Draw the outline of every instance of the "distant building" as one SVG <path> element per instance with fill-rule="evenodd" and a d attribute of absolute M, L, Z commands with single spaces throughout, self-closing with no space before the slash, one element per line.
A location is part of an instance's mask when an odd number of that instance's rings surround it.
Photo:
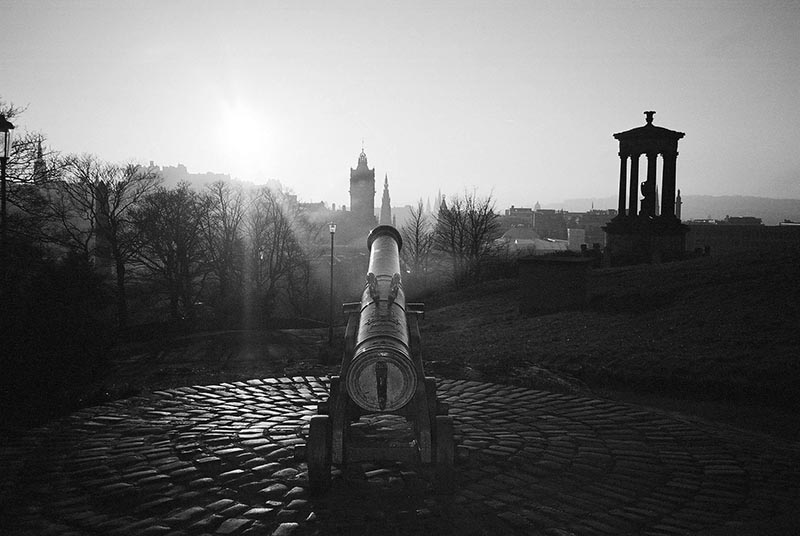
<path fill-rule="evenodd" d="M 293 196 L 295 200 L 295 204 L 298 210 L 303 213 L 308 214 L 330 213 L 331 211 L 326 206 L 324 202 L 306 202 L 296 203 L 296 196 Z M 289 203 L 291 207 L 291 200 Z"/>
<path fill-rule="evenodd" d="M 546 209 L 533 210 L 533 228 L 541 238 L 549 238 L 563 240 L 567 240 L 567 214 L 564 210 Z"/>
<path fill-rule="evenodd" d="M 601 247 L 605 247 L 606 243 L 606 234 L 603 228 L 613 219 L 617 216 L 617 210 L 612 209 L 604 210 L 593 209 L 584 213 L 567 213 L 567 225 L 568 237 L 570 230 L 582 230 L 584 233 L 583 243 L 592 248 L 596 243 Z M 577 235 L 573 240 L 578 240 Z M 580 244 L 576 249 L 580 250 Z"/>
<path fill-rule="evenodd" d="M 412 210 L 416 210 L 416 205 L 414 208 L 410 205 L 406 205 L 402 206 L 397 206 L 391 207 L 391 224 L 399 230 L 399 228 L 408 223 L 411 218 L 411 214 Z M 427 213 L 423 213 L 423 217 L 432 222 L 435 217 Z"/>
<path fill-rule="evenodd" d="M 497 221 L 500 232 L 504 232 L 514 228 L 522 228 L 533 229 L 533 208 L 516 207 L 512 205 L 509 209 L 504 210 L 503 214 L 498 216 Z"/>
<path fill-rule="evenodd" d="M 725 220 L 693 220 L 686 222 L 690 231 L 686 235 L 686 252 L 701 252 L 713 254 L 721 254 L 739 253 L 749 251 L 800 251 L 800 225 L 789 225 L 767 226 L 761 224 L 761 219 L 753 217 L 734 217 L 726 216 Z"/>
<path fill-rule="evenodd" d="M 523 256 L 528 255 L 542 255 L 569 250 L 567 240 L 547 239 L 541 239 L 534 230 L 528 227 L 514 227 L 505 232 L 501 237 L 497 239 L 496 243 L 505 247 L 509 253 Z"/>
<path fill-rule="evenodd" d="M 530 218 L 532 222 L 534 209 L 523 207 L 515 207 L 513 204 L 510 208 L 505 210 L 504 213 L 505 216 L 523 218 Z M 539 208 L 535 209 L 539 211 Z"/>
<path fill-rule="evenodd" d="M 586 234 L 585 229 L 575 228 L 568 228 L 568 248 L 573 251 L 580 251 L 582 247 L 587 245 Z"/>
<path fill-rule="evenodd" d="M 165 187 L 169 187 L 174 186 L 182 182 L 187 182 L 198 188 L 219 181 L 230 182 L 232 177 L 228 174 L 222 174 L 209 172 L 203 173 L 190 173 L 185 165 L 179 163 L 175 166 L 165 166 L 161 167 L 156 165 L 151 160 L 148 169 L 151 171 L 157 171 L 163 179 Z"/>
<path fill-rule="evenodd" d="M 575 247 L 570 246 L 570 249 L 581 250 L 581 243 L 591 247 L 598 243 L 601 247 L 605 246 L 606 236 L 603 227 L 618 215 L 616 210 L 599 210 L 593 209 L 586 212 L 570 212 L 552 209 L 542 209 L 537 201 L 536 208 L 512 207 L 505 210 L 503 215 L 498 218 L 501 231 L 510 231 L 521 228 L 533 230 L 536 238 L 575 243 Z"/>
<path fill-rule="evenodd" d="M 356 168 L 350 170 L 350 211 L 353 224 L 364 228 L 367 232 L 376 225 L 375 216 L 374 217 L 375 209 L 374 199 L 375 193 L 375 170 L 368 167 L 367 157 L 362 147 Z"/>
<path fill-rule="evenodd" d="M 741 217 L 736 217 L 726 216 L 724 220 L 719 223 L 727 225 L 762 225 L 762 220 L 763 219 L 749 216 Z"/>
<path fill-rule="evenodd" d="M 335 240 L 337 245 L 348 246 L 359 250 L 365 247 L 368 234 L 379 223 L 395 224 L 397 211 L 391 208 L 388 184 L 388 174 L 385 174 L 384 190 L 380 212 L 376 216 L 375 203 L 375 168 L 369 168 L 366 152 L 362 148 L 356 167 L 350 169 L 349 191 L 351 204 L 348 211 L 346 206 L 342 206 L 339 210 L 328 211 L 330 221 L 336 222 L 337 228 Z M 405 209 L 398 209 L 404 213 Z"/>

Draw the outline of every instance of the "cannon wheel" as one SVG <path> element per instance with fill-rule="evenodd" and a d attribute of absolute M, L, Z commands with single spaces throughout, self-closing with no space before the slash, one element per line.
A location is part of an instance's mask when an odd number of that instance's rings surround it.
<path fill-rule="evenodd" d="M 307 461 L 310 492 L 314 494 L 324 491 L 330 485 L 331 455 L 331 431 L 330 418 L 326 415 L 316 415 L 311 418 L 307 446 Z"/>
<path fill-rule="evenodd" d="M 435 422 L 436 458 L 436 487 L 441 491 L 448 493 L 453 492 L 455 485 L 454 462 L 455 451 L 454 434 L 454 430 L 452 417 L 448 416 L 438 415 Z"/>

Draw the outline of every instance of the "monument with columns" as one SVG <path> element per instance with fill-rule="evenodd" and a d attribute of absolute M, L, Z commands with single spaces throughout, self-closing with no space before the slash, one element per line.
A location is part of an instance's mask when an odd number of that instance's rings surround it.
<path fill-rule="evenodd" d="M 614 265 L 678 259 L 683 256 L 685 249 L 685 236 L 689 228 L 682 224 L 676 212 L 676 167 L 678 141 L 686 134 L 653 125 L 654 111 L 645 111 L 646 125 L 613 135 L 619 142 L 620 163 L 618 215 L 604 227 L 607 237 L 607 256 Z M 646 156 L 646 178 L 640 182 L 639 162 L 642 155 Z M 658 157 L 662 158 L 661 177 L 658 177 Z M 660 191 L 661 195 L 660 204 L 657 196 Z"/>

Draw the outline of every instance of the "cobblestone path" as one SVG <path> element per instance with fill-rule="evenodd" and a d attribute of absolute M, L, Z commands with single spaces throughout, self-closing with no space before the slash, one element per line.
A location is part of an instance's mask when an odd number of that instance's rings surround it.
<path fill-rule="evenodd" d="M 318 401 L 328 394 L 325 378 L 297 377 L 168 390 L 85 410 L 4 443 L 1 449 L 0 533 L 49 535 L 287 534 L 450 534 L 645 535 L 774 533 L 766 530 L 800 511 L 800 447 L 728 428 L 613 402 L 477 382 L 442 380 L 438 394 L 452 406 L 458 447 L 457 488 L 453 495 L 436 494 L 426 472 L 394 464 L 367 464 L 335 472 L 331 490 L 321 498 L 308 497 L 305 464 L 296 458 Z"/>

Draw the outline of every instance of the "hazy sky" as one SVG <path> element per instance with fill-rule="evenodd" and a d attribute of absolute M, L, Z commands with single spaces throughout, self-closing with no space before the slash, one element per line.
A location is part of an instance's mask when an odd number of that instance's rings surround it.
<path fill-rule="evenodd" d="M 393 204 L 400 205 L 441 193 L 492 192 L 501 208 L 555 202 L 568 198 L 602 198 L 616 195 L 619 164 L 613 133 L 644 125 L 643 110 L 656 110 L 655 124 L 687 133 L 679 147 L 676 184 L 684 194 L 747 195 L 800 198 L 800 2 L 756 0 L 625 2 L 505 1 L 401 2 L 70 1 L 0 0 L 0 99 L 28 107 L 18 126 L 45 134 L 54 149 L 64 152 L 91 152 L 107 160 L 185 164 L 191 172 L 215 171 L 259 183 L 276 178 L 306 201 L 349 203 L 349 169 L 356 166 L 363 138 L 370 166 L 376 168 L 378 205 L 384 174 L 388 172 Z"/>

